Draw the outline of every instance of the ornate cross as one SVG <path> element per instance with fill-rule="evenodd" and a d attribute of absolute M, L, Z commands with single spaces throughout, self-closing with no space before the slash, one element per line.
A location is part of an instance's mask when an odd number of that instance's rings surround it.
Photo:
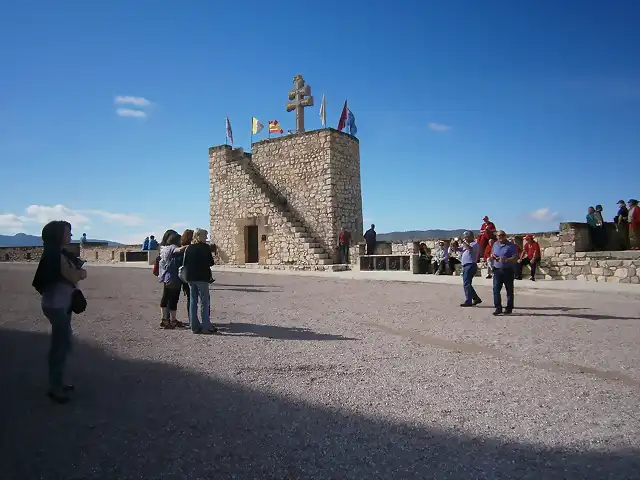
<path fill-rule="evenodd" d="M 289 91 L 288 96 L 290 102 L 286 102 L 286 112 L 296 111 L 296 129 L 297 133 L 301 133 L 305 131 L 304 124 L 304 107 L 309 107 L 314 105 L 314 100 L 312 95 L 311 97 L 311 86 L 305 84 L 305 81 L 301 75 L 296 75 L 293 80 L 293 90 Z"/>

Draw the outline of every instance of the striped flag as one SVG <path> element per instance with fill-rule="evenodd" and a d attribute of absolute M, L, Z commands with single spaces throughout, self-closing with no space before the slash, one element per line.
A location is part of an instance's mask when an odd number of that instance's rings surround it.
<path fill-rule="evenodd" d="M 268 122 L 269 124 L 269 133 L 278 133 L 282 134 L 283 130 L 277 120 L 272 120 Z"/>
<path fill-rule="evenodd" d="M 257 118 L 253 117 L 252 118 L 252 135 L 258 134 L 264 127 L 264 126 Z"/>
<path fill-rule="evenodd" d="M 229 140 L 231 144 L 232 147 L 233 145 L 233 137 L 232 130 L 230 122 L 229 117 L 226 117 L 226 136 Z"/>

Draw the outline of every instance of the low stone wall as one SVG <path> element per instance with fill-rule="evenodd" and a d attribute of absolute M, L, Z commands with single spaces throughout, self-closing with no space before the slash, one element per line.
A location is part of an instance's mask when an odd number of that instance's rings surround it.
<path fill-rule="evenodd" d="M 119 263 L 127 261 L 127 255 L 136 252 L 141 252 L 140 245 L 106 246 L 85 246 L 78 244 L 73 244 L 69 247 L 78 255 L 89 263 Z M 42 256 L 43 247 L 0 247 L 0 261 L 11 262 L 38 262 Z M 149 251 L 148 262 L 150 265 L 155 261 L 158 251 Z"/>

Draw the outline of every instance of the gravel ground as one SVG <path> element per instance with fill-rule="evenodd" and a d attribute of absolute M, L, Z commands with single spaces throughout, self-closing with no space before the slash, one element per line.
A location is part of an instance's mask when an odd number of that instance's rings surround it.
<path fill-rule="evenodd" d="M 69 363 L 69 378 L 77 388 L 72 404 L 52 405 L 45 396 L 48 325 L 39 308 L 39 298 L 30 286 L 34 266 L 0 264 L 0 403 L 0 476 L 3 480 L 56 479 L 411 479 L 640 479 L 640 296 L 521 289 L 517 291 L 515 315 L 493 318 L 489 289 L 478 288 L 485 303 L 473 309 L 460 309 L 461 287 L 432 284 L 411 284 L 220 272 L 212 291 L 214 321 L 224 328 L 221 336 L 196 336 L 187 331 L 163 331 L 158 328 L 159 287 L 148 269 L 91 268 L 84 289 L 90 305 L 87 313 L 74 317 L 75 349 Z"/>

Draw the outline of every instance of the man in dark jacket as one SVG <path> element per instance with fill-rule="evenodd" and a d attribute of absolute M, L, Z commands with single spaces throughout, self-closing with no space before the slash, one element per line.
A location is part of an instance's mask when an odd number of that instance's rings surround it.
<path fill-rule="evenodd" d="M 375 231 L 375 225 L 371 223 L 371 228 L 365 232 L 364 237 L 366 244 L 366 255 L 373 255 L 375 250 L 376 243 L 377 243 L 376 239 L 377 235 Z"/>

